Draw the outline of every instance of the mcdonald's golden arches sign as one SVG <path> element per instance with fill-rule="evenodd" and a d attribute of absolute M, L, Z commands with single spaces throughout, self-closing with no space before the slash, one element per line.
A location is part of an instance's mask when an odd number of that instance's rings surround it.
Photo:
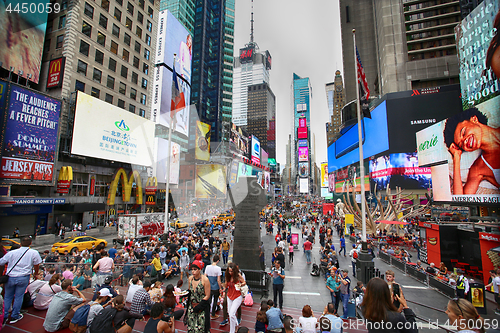
<path fill-rule="evenodd" d="M 64 166 L 60 168 L 57 184 L 57 188 L 56 192 L 59 193 L 65 194 L 69 193 L 71 182 L 73 179 L 73 174 L 72 167 L 70 166 Z"/>
<path fill-rule="evenodd" d="M 62 58 L 55 59 L 50 61 L 49 66 L 49 70 L 47 82 L 47 88 L 51 88 L 60 87 L 62 86 L 62 82 L 65 62 L 65 57 L 60 57 Z"/>
<path fill-rule="evenodd" d="M 107 203 L 108 206 L 111 206 L 115 204 L 115 198 L 118 185 L 121 178 L 122 182 L 122 198 L 123 202 L 130 202 L 131 193 L 133 184 L 135 179 L 136 187 L 136 204 L 143 205 L 142 183 L 139 172 L 135 170 L 132 171 L 131 170 L 127 178 L 127 173 L 123 168 L 119 168 L 116 172 L 111 183 L 110 189 L 108 194 Z"/>

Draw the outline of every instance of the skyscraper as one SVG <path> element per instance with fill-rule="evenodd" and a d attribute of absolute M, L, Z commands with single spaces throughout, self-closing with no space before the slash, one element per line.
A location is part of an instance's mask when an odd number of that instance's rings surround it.
<path fill-rule="evenodd" d="M 235 0 L 226 0 L 225 13 L 224 42 L 223 69 L 223 84 L 222 88 L 223 92 L 222 99 L 222 121 L 224 126 L 224 133 L 227 133 L 227 136 L 224 136 L 223 140 L 227 141 L 232 121 L 233 82 L 234 44 L 235 5 Z"/>
<path fill-rule="evenodd" d="M 253 31 L 253 10 L 252 8 L 251 21 L 251 25 L 250 42 L 239 50 L 239 57 L 234 60 L 233 100 L 233 123 L 244 128 L 247 126 L 248 120 L 248 86 L 264 83 L 270 84 L 269 70 L 271 69 L 271 56 L 269 52 L 265 51 L 261 53 L 257 44 L 254 40 Z"/>
<path fill-rule="evenodd" d="M 312 97 L 312 88 L 310 84 L 309 78 L 303 78 L 294 73 L 293 72 L 292 89 L 292 95 L 293 115 L 291 118 L 293 123 L 291 160 L 292 166 L 291 170 L 293 183 L 297 183 L 299 186 L 299 178 L 309 178 L 310 162 L 311 162 L 310 155 L 310 133 L 309 129 L 310 125 L 310 101 Z"/>
<path fill-rule="evenodd" d="M 459 68 L 453 27 L 460 21 L 460 1 L 440 1 L 414 0 L 410 1 L 392 0 L 340 0 L 341 32 L 342 36 L 344 73 L 346 84 L 346 103 L 356 98 L 356 86 L 353 48 L 352 29 L 356 29 L 356 38 L 357 46 L 372 96 L 393 92 L 451 84 L 458 82 Z"/>
<path fill-rule="evenodd" d="M 195 4 L 195 0 L 162 0 L 160 3 L 160 11 L 167 10 L 171 12 L 188 31 L 192 34 L 194 33 Z"/>
<path fill-rule="evenodd" d="M 265 150 L 268 154 L 270 158 L 276 159 L 275 144 L 275 125 L 276 103 L 275 96 L 271 89 L 267 83 L 261 83 L 254 85 L 248 86 L 248 122 L 247 129 L 248 133 L 256 136 L 259 140 L 261 145 L 261 149 Z"/>
<path fill-rule="evenodd" d="M 335 73 L 335 77 L 334 82 L 328 83 L 325 85 L 327 98 L 327 102 L 329 111 L 330 121 L 327 125 L 327 139 L 328 145 L 334 141 L 336 136 L 340 131 L 341 119 L 341 111 L 345 104 L 345 92 L 343 84 L 342 75 L 338 69 Z"/>

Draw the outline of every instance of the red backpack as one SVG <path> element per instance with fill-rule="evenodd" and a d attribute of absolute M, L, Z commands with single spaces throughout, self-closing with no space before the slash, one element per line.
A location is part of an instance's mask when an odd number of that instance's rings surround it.
<path fill-rule="evenodd" d="M 353 255 L 353 259 L 357 259 L 358 257 L 358 252 L 356 251 L 354 251 Z"/>

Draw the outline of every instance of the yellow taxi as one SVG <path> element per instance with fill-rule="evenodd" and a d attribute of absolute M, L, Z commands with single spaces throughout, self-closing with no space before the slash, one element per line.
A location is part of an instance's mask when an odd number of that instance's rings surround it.
<path fill-rule="evenodd" d="M 1 242 L 3 246 L 7 251 L 11 250 L 12 246 L 14 245 L 21 246 L 19 242 L 15 240 L 7 238 L 2 238 L 2 240 Z"/>
<path fill-rule="evenodd" d="M 183 228 L 189 227 L 188 226 L 189 224 L 185 222 L 181 222 L 180 220 L 178 220 L 170 222 L 170 227 L 178 229 Z"/>
<path fill-rule="evenodd" d="M 93 237 L 89 236 L 79 236 L 77 237 L 73 237 L 67 238 L 53 244 L 51 251 L 56 252 L 63 254 L 66 250 L 70 253 L 75 250 L 81 251 L 84 249 L 91 249 L 95 245 L 96 247 L 101 244 L 105 247 L 108 245 L 106 240 Z"/>
<path fill-rule="evenodd" d="M 223 221 L 231 220 L 235 217 L 231 214 L 227 213 L 223 213 L 219 214 L 219 215 L 217 219 L 221 219 Z"/>

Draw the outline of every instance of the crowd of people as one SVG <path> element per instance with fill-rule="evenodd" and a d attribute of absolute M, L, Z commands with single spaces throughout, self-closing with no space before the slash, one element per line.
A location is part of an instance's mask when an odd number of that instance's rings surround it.
<path fill-rule="evenodd" d="M 3 324 L 14 324 L 21 320 L 28 307 L 46 311 L 43 327 L 48 333 L 67 328 L 76 333 L 132 332 L 138 320 L 147 321 L 144 332 L 149 333 L 158 332 L 175 333 L 177 321 L 182 320 L 189 333 L 209 332 L 211 321 L 223 316 L 221 326 L 229 325 L 229 333 L 247 333 L 249 328 L 241 325 L 241 306 L 249 292 L 245 275 L 228 257 L 233 241 L 221 226 L 218 233 L 212 228 L 203 227 L 176 231 L 143 241 L 127 239 L 122 246 L 114 244 L 108 251 L 98 246 L 89 250 L 64 254 L 46 252 L 41 254 L 30 248 L 31 240 L 28 236 L 21 239 L 21 248 L 3 253 L 0 265 L 4 265 L 8 281 L 4 282 Z M 310 333 L 342 331 L 344 320 L 355 317 L 348 306 L 354 300 L 360 308 L 369 332 L 386 332 L 385 325 L 403 326 L 402 332 L 416 332 L 415 315 L 408 306 L 401 285 L 395 282 L 395 272 L 385 271 L 385 279 L 373 278 L 365 286 L 359 281 L 351 281 L 348 266 L 342 267 L 339 258 L 344 256 L 352 266 L 352 275 L 356 277 L 356 261 L 362 246 L 359 240 L 348 249 L 343 233 L 344 227 L 342 219 L 312 213 L 304 207 L 287 214 L 285 208 L 274 208 L 261 216 L 262 227 L 275 241 L 269 272 L 272 281 L 273 299 L 263 301 L 256 313 L 254 332 Z M 309 305 L 302 307 L 301 316 L 286 315 L 283 293 L 287 265 L 293 265 L 295 253 L 303 252 L 308 266 L 312 264 L 312 254 L 315 243 L 319 242 L 319 265 L 316 265 L 331 296 L 321 315 L 315 315 Z M 469 328 L 469 318 L 480 318 L 472 304 L 463 298 L 448 302 L 447 315 L 458 327 Z M 303 242 L 292 239 L 292 228 L 299 228 Z M 463 283 L 465 293 L 469 292 L 465 281 L 459 276 L 455 278 L 457 287 Z M 377 251 L 374 243 L 368 245 L 368 253 L 374 258 Z M 493 287 L 498 291 L 500 275 L 495 272 Z M 260 249 L 263 271 L 266 267 L 263 243 Z M 385 252 L 401 250 L 391 247 L 380 248 Z M 93 297 L 86 296 L 90 289 Z M 447 267 L 440 267 L 439 274 Z"/>

